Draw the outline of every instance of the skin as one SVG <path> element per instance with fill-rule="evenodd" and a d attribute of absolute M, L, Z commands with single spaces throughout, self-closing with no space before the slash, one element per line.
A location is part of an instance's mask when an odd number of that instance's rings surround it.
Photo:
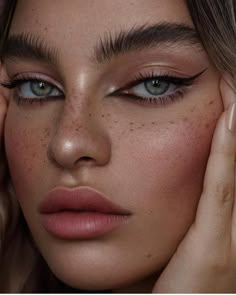
<path fill-rule="evenodd" d="M 41 106 L 37 104 L 17 104 L 11 95 L 4 128 L 4 138 L 8 162 L 13 183 L 24 215 L 38 248 L 54 274 L 61 280 L 72 287 L 93 290 L 111 289 L 120 292 L 150 292 L 159 276 L 170 260 L 194 221 L 199 200 L 201 195 L 206 167 L 216 123 L 223 110 L 223 106 L 219 88 L 220 75 L 211 63 L 205 51 L 192 46 L 180 46 L 168 49 L 161 47 L 119 57 L 102 66 L 96 67 L 88 57 L 88 49 L 94 47 L 94 41 L 99 39 L 108 28 L 113 33 L 116 27 L 130 29 L 134 24 L 153 23 L 167 21 L 193 25 L 184 1 L 164 1 L 159 0 L 131 1 L 69 1 L 55 1 L 19 1 L 13 20 L 10 33 L 28 32 L 38 35 L 58 49 L 59 63 L 53 67 L 34 61 L 24 60 L 4 60 L 4 74 L 11 78 L 15 75 L 24 72 L 42 73 L 46 77 L 50 77 L 62 88 L 66 98 L 50 100 Z M 112 201 L 130 211 L 132 215 L 128 222 L 105 236 L 90 240 L 78 241 L 61 240 L 50 235 L 42 225 L 37 208 L 48 192 L 57 186 L 76 187 L 83 185 L 93 187 L 105 194 Z M 143 105 L 118 97 L 104 98 L 109 89 L 122 87 L 137 73 L 137 69 L 143 69 L 150 63 L 155 64 L 149 68 L 186 76 L 190 76 L 208 68 L 191 86 L 186 88 L 183 98 L 165 106 Z M 86 27 L 86 31 L 77 31 L 81 27 Z M 71 31 L 65 35 L 65 28 Z M 78 10 L 80 15 L 87 17 L 78 17 Z"/>

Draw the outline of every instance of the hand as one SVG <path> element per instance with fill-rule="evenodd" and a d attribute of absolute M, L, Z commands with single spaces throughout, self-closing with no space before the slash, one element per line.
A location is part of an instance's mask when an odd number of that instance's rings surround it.
<path fill-rule="evenodd" d="M 197 211 L 195 220 L 179 246 L 176 252 L 166 267 L 157 281 L 153 289 L 153 293 L 232 293 L 236 292 L 236 210 L 235 191 L 235 185 L 236 177 L 235 173 L 236 135 L 236 119 L 232 130 L 230 131 L 228 126 L 230 121 L 232 122 L 232 113 L 234 107 L 236 116 L 236 101 L 236 95 L 228 84 L 222 78 L 220 87 L 225 110 L 222 114 L 217 123 L 212 142 L 211 150 L 208 161 L 205 175 L 203 189 Z"/>
<path fill-rule="evenodd" d="M 7 110 L 8 106 L 8 102 L 9 90 L 8 90 L 0 86 L 0 189 L 2 192 L 2 186 L 4 186 L 5 185 L 4 180 L 5 182 L 6 165 L 7 167 L 6 157 L 3 153 L 3 138 L 4 126 Z M 0 81 L 2 81 L 6 80 L 6 74 L 1 67 L 1 61 L 0 64 Z"/>

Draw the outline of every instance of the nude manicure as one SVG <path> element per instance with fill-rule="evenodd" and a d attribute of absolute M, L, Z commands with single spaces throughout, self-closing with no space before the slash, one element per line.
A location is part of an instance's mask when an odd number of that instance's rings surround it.
<path fill-rule="evenodd" d="M 228 112 L 228 121 L 227 119 L 228 123 L 227 121 L 228 125 L 228 129 L 232 132 L 236 132 L 236 103 L 232 104 Z"/>

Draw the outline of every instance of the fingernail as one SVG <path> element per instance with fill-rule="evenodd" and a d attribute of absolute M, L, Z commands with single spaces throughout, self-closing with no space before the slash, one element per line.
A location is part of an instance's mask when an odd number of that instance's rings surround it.
<path fill-rule="evenodd" d="M 235 103 L 231 105 L 228 111 L 228 116 L 227 121 L 228 129 L 232 132 L 236 132 L 236 103 Z"/>

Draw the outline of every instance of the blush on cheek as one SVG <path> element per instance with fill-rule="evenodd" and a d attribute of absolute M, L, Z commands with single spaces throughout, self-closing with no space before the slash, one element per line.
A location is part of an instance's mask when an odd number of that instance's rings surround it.
<path fill-rule="evenodd" d="M 173 226 L 173 219 L 177 212 L 187 215 L 191 218 L 201 193 L 205 170 L 210 149 L 211 142 L 216 123 L 216 119 L 212 118 L 206 122 L 206 120 L 198 120 L 196 118 L 192 120 L 184 120 L 175 124 L 171 124 L 165 128 L 156 127 L 155 135 L 149 135 L 142 136 L 142 142 L 132 147 L 132 162 L 127 160 L 130 166 L 126 168 L 130 173 L 127 181 L 139 184 L 134 189 L 132 193 L 134 198 L 138 198 L 137 202 L 142 204 L 144 210 L 151 210 L 147 204 L 147 199 L 163 216 L 163 220 L 167 221 L 168 217 Z M 184 220 L 183 215 L 179 220 L 180 224 Z"/>
<path fill-rule="evenodd" d="M 205 172 L 206 167 L 210 151 L 211 143 L 216 123 L 216 119 L 207 122 L 202 119 L 201 121 L 184 122 L 179 127 L 177 131 L 170 136 L 170 141 L 165 143 L 168 148 L 168 153 L 171 155 L 169 160 L 164 164 L 167 169 L 165 172 L 168 176 L 164 182 L 166 199 L 162 201 L 160 205 L 162 210 L 159 211 L 164 213 L 166 212 L 166 208 L 168 205 L 168 213 L 163 218 L 165 221 L 166 226 L 173 230 L 173 235 L 180 241 L 194 220 L 199 200 L 201 196 Z"/>
<path fill-rule="evenodd" d="M 30 190 L 35 187 L 37 176 L 42 168 L 42 159 L 40 156 L 42 152 L 36 138 L 38 134 L 31 130 L 27 131 L 19 128 L 14 127 L 14 129 L 9 126 L 6 126 L 5 133 L 5 146 L 7 159 L 11 176 L 12 182 L 17 194 L 18 198 L 21 199 L 21 197 L 26 196 L 31 194 Z"/>
<path fill-rule="evenodd" d="M 174 176 L 170 179 L 173 186 L 172 189 L 176 188 L 176 189 L 184 186 L 191 182 L 195 179 L 201 177 L 202 179 L 205 170 L 210 149 L 213 134 L 216 122 L 216 119 L 211 122 L 204 123 L 192 122 L 184 122 L 176 128 L 173 133 L 170 129 L 170 134 L 165 144 L 166 148 L 166 152 L 165 157 L 168 161 L 168 165 L 166 162 L 166 167 L 168 167 L 169 177 Z"/>
<path fill-rule="evenodd" d="M 153 205 L 153 209 L 158 213 L 157 222 L 164 224 L 163 238 L 173 244 L 173 241 L 180 241 L 192 223 L 194 219 L 198 203 L 201 196 L 203 182 L 213 134 L 215 127 L 216 121 L 213 120 L 206 123 L 190 122 L 186 121 L 173 128 L 168 130 L 169 135 L 162 141 L 163 146 L 162 153 L 155 157 L 150 164 L 149 173 L 155 175 L 156 179 L 153 177 L 151 182 L 149 182 L 149 187 L 152 188 L 149 195 L 149 200 Z"/>

